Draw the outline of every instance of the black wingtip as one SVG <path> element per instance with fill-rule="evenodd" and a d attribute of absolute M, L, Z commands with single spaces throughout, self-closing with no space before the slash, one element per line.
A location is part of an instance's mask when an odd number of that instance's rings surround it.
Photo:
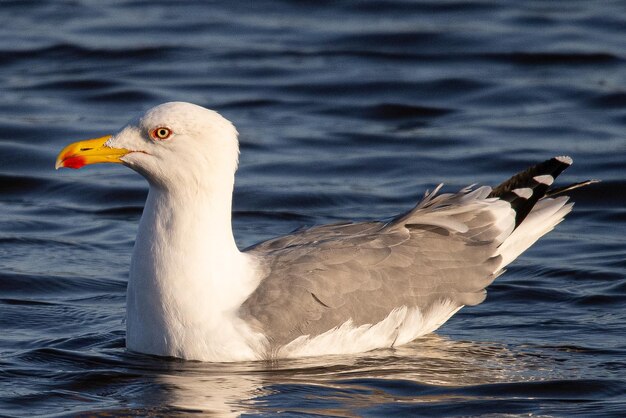
<path fill-rule="evenodd" d="M 557 156 L 531 167 L 524 171 L 517 174 L 493 189 L 488 197 L 496 197 L 509 202 L 516 213 L 516 228 L 525 219 L 539 199 L 543 197 L 548 193 L 553 182 L 561 173 L 573 163 L 572 157 L 567 156 Z"/>
<path fill-rule="evenodd" d="M 568 166 L 572 165 L 573 164 L 573 160 L 571 157 L 567 156 L 557 156 L 552 158 L 557 161 Z"/>

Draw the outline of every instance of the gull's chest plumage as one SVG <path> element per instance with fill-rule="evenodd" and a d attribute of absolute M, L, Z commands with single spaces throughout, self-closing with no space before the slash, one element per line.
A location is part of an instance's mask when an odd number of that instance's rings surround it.
<path fill-rule="evenodd" d="M 174 215 L 168 197 L 158 192 L 151 191 L 141 221 L 132 257 L 127 296 L 127 346 L 131 350 L 153 354 L 211 361 L 240 360 L 251 360 L 259 358 L 253 347 L 259 344 L 262 337 L 253 332 L 237 315 L 237 308 L 254 287 L 254 262 L 250 257 L 237 251 L 230 251 L 227 245 L 215 246 L 213 242 L 220 239 L 210 232 L 210 225 L 201 222 L 190 207 Z"/>

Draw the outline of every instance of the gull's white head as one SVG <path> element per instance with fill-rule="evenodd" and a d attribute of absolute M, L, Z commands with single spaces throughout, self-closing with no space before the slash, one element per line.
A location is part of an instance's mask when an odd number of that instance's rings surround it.
<path fill-rule="evenodd" d="M 85 165 L 99 163 L 122 163 L 140 173 L 153 185 L 166 188 L 176 184 L 198 185 L 217 176 L 232 176 L 237 167 L 238 151 L 237 131 L 231 123 L 216 112 L 193 104 L 182 102 L 170 102 L 154 107 L 114 135 L 70 144 L 59 153 L 56 163 L 56 167 L 80 168 Z"/>

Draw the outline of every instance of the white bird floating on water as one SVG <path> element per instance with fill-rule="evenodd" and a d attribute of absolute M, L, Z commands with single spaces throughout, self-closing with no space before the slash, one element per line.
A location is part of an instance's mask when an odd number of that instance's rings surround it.
<path fill-rule="evenodd" d="M 351 353 L 405 344 L 438 328 L 463 306 L 480 304 L 485 298 L 485 288 L 522 252 L 557 225 L 572 208 L 566 196 L 554 198 L 549 196 L 591 183 L 587 181 L 551 191 L 552 181 L 573 162 L 566 156 L 552 158 L 517 175 L 494 189 L 486 186 L 464 189 L 455 194 L 428 193 L 414 209 L 387 222 L 346 223 L 314 227 L 261 243 L 243 252 L 237 248 L 231 226 L 231 202 L 239 151 L 236 127 L 217 113 L 192 104 L 176 102 L 159 105 L 114 135 L 70 144 L 60 152 L 55 166 L 75 168 L 102 162 L 121 163 L 144 175 L 150 186 L 132 257 L 127 295 L 127 346 L 131 351 L 203 361 L 236 361 Z"/>

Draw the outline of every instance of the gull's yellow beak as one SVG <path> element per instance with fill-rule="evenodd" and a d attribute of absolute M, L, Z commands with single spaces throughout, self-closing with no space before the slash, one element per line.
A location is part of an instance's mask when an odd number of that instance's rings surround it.
<path fill-rule="evenodd" d="M 112 137 L 109 135 L 102 137 L 73 143 L 67 146 L 61 151 L 57 157 L 55 167 L 56 169 L 63 167 L 77 169 L 89 164 L 106 163 L 121 163 L 121 157 L 131 152 L 127 149 L 106 147 L 104 144 Z"/>

